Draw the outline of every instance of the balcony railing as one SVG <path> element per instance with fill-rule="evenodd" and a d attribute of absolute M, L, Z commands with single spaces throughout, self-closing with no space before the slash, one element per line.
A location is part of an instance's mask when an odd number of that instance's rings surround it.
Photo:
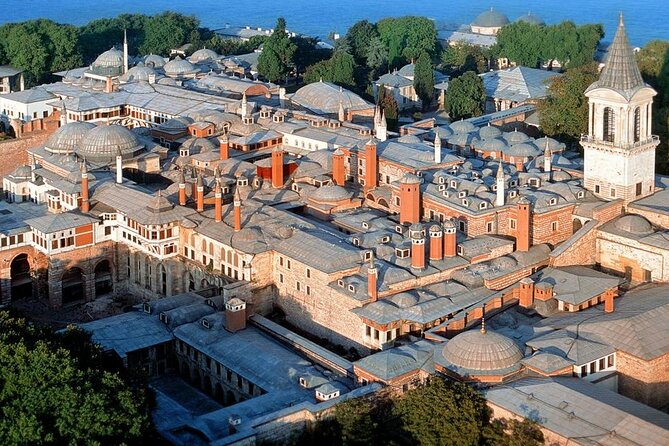
<path fill-rule="evenodd" d="M 644 139 L 630 144 L 630 143 L 623 144 L 607 141 L 593 137 L 594 136 L 582 134 L 580 138 L 581 142 L 590 143 L 601 145 L 609 146 L 613 148 L 631 149 L 652 143 L 659 144 L 659 136 L 655 135 L 652 135 Z"/>

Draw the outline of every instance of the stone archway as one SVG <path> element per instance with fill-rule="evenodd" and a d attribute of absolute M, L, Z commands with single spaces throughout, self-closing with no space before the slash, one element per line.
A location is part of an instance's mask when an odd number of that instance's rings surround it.
<path fill-rule="evenodd" d="M 97 297 L 109 293 L 113 292 L 113 284 L 110 264 L 108 260 L 101 260 L 96 266 L 94 271 L 95 283 L 95 297 Z"/>
<path fill-rule="evenodd" d="M 574 219 L 573 222 L 573 233 L 577 232 L 583 225 L 580 219 Z"/>
<path fill-rule="evenodd" d="M 380 198 L 377 202 L 378 205 L 387 208 L 389 208 L 389 206 L 386 200 L 382 198 Z"/>
<path fill-rule="evenodd" d="M 85 295 L 83 271 L 77 267 L 72 267 L 63 274 L 61 281 L 62 293 L 62 303 L 63 305 L 83 300 Z"/>
<path fill-rule="evenodd" d="M 28 297 L 32 297 L 32 293 L 33 289 L 32 284 L 32 279 L 30 275 L 30 263 L 28 259 L 28 255 L 24 253 L 16 256 L 12 261 L 10 265 L 10 277 L 11 283 L 10 288 L 11 300 L 15 300 Z"/>

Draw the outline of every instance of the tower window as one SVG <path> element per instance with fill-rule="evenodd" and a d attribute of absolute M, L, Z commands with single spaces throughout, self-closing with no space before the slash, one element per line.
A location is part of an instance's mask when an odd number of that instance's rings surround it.
<path fill-rule="evenodd" d="M 641 111 L 639 107 L 637 107 L 634 112 L 634 142 L 639 142 L 641 138 Z"/>
<path fill-rule="evenodd" d="M 640 182 L 636 184 L 636 196 L 638 196 L 642 194 L 642 183 Z"/>
<path fill-rule="evenodd" d="M 606 107 L 603 114 L 603 140 L 607 142 L 614 142 L 615 138 L 615 114 L 612 108 Z"/>
<path fill-rule="evenodd" d="M 616 195 L 616 190 L 613 188 L 611 188 L 610 193 L 610 197 L 615 197 Z"/>
<path fill-rule="evenodd" d="M 595 185 L 594 188 L 594 192 L 598 194 L 600 193 L 600 187 L 599 185 Z"/>

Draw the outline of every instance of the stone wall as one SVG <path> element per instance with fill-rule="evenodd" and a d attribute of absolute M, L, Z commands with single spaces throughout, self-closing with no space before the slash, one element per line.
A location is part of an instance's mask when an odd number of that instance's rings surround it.
<path fill-rule="evenodd" d="M 647 361 L 619 350 L 616 354 L 616 368 L 618 372 L 618 391 L 623 395 L 647 405 L 659 409 L 666 408 L 669 404 L 669 352 L 652 360 Z"/>
<path fill-rule="evenodd" d="M 29 163 L 27 150 L 33 148 L 43 145 L 46 140 L 51 133 L 44 131 L 34 132 L 21 138 L 0 141 L 0 157 L 2 157 L 2 161 L 0 164 L 0 177 L 4 177 L 13 171 L 18 167 Z"/>

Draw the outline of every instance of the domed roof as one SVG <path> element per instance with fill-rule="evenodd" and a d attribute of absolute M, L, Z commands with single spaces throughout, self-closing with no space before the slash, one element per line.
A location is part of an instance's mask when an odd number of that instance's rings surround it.
<path fill-rule="evenodd" d="M 332 169 L 332 156 L 333 152 L 327 149 L 322 149 L 311 152 L 304 157 L 318 164 L 324 169 L 328 170 L 328 171 Z"/>
<path fill-rule="evenodd" d="M 185 117 L 176 117 L 178 118 L 173 118 L 166 121 L 158 126 L 159 130 L 171 132 L 180 132 L 187 131 L 189 124 L 193 122 L 193 120 L 189 118 Z"/>
<path fill-rule="evenodd" d="M 453 130 L 447 125 L 441 125 L 443 126 L 436 127 L 433 129 L 432 134 L 436 136 L 437 135 L 442 139 L 446 139 L 454 134 Z"/>
<path fill-rule="evenodd" d="M 511 339 L 498 333 L 488 330 L 470 330 L 459 334 L 447 343 L 442 352 L 444 358 L 453 365 L 475 375 L 477 371 L 490 372 L 517 368 L 524 355 L 518 345 Z"/>
<path fill-rule="evenodd" d="M 507 149 L 508 147 L 505 141 L 501 139 L 497 138 L 491 138 L 478 143 L 477 143 L 476 147 L 483 151 L 488 152 L 501 152 Z"/>
<path fill-rule="evenodd" d="M 515 21 L 520 22 L 525 22 L 534 25 L 538 25 L 540 26 L 545 24 L 545 22 L 539 17 L 531 12 L 528 12 L 528 13 L 521 16 Z"/>
<path fill-rule="evenodd" d="M 311 193 L 310 198 L 315 201 L 320 202 L 336 202 L 350 199 L 351 193 L 344 188 L 340 186 L 334 185 L 328 185 L 324 186 L 321 186 Z"/>
<path fill-rule="evenodd" d="M 12 176 L 16 178 L 31 178 L 32 176 L 32 170 L 30 166 L 28 165 L 22 165 L 18 167 L 12 172 Z"/>
<path fill-rule="evenodd" d="M 158 55 L 153 54 L 149 54 L 151 55 L 147 55 L 144 59 L 144 62 L 146 66 L 151 66 L 155 68 L 159 68 L 164 66 L 166 62 L 165 62 L 164 58 Z"/>
<path fill-rule="evenodd" d="M 180 76 L 195 73 L 199 70 L 192 64 L 188 60 L 182 59 L 179 55 L 176 58 L 166 63 L 163 67 L 165 73 L 169 76 Z"/>
<path fill-rule="evenodd" d="M 541 154 L 541 152 L 534 144 L 528 143 L 519 143 L 513 145 L 505 150 L 506 154 L 510 156 L 521 157 L 535 157 Z"/>
<path fill-rule="evenodd" d="M 628 232 L 633 234 L 637 234 L 641 235 L 648 234 L 654 232 L 651 224 L 644 217 L 637 215 L 627 215 L 622 217 L 615 222 L 615 227 L 620 230 Z"/>
<path fill-rule="evenodd" d="M 136 152 L 144 147 L 135 134 L 123 126 L 117 125 L 110 125 L 108 126 L 97 126 L 89 131 L 82 140 L 80 146 L 76 152 L 78 156 L 90 161 L 102 163 L 108 163 L 113 161 L 119 153 L 124 159 L 132 157 Z"/>
<path fill-rule="evenodd" d="M 543 151 L 546 147 L 547 144 L 549 151 L 554 152 L 559 152 L 564 150 L 566 146 L 565 144 L 558 141 L 552 138 L 548 137 L 543 137 L 535 140 L 534 142 L 537 147 Z"/>
<path fill-rule="evenodd" d="M 204 48 L 196 51 L 189 57 L 189 60 L 194 63 L 196 63 L 210 60 L 214 60 L 218 59 L 219 55 L 214 51 L 210 49 Z"/>
<path fill-rule="evenodd" d="M 504 256 L 493 259 L 489 264 L 494 268 L 498 268 L 501 270 L 509 269 L 514 267 L 517 265 L 517 261 L 511 257 Z"/>
<path fill-rule="evenodd" d="M 552 172 L 552 179 L 555 181 L 568 181 L 572 179 L 572 177 L 568 172 L 560 170 L 559 170 Z"/>
<path fill-rule="evenodd" d="M 529 138 L 525 133 L 515 130 L 512 132 L 508 132 L 503 135 L 506 140 L 510 145 L 517 144 L 525 142 L 529 140 Z"/>
<path fill-rule="evenodd" d="M 190 138 L 181 145 L 181 148 L 185 149 L 189 149 L 191 155 L 198 153 L 210 152 L 216 150 L 216 147 L 213 142 L 205 138 Z"/>
<path fill-rule="evenodd" d="M 155 196 L 148 200 L 146 207 L 150 212 L 155 213 L 166 212 L 173 209 L 174 207 L 170 201 L 162 195 L 159 190 Z"/>
<path fill-rule="evenodd" d="M 93 67 L 106 68 L 114 67 L 115 68 L 123 67 L 124 63 L 124 56 L 122 51 L 118 50 L 114 47 L 109 50 L 104 52 L 98 56 L 95 60 L 92 65 Z"/>
<path fill-rule="evenodd" d="M 45 150 L 51 153 L 67 154 L 74 153 L 74 152 L 84 137 L 95 125 L 89 122 L 76 121 L 68 123 L 57 129 L 45 142 Z"/>
<path fill-rule="evenodd" d="M 395 305 L 400 308 L 407 308 L 417 304 L 418 302 L 418 298 L 412 294 L 407 292 L 403 292 L 389 297 L 386 299 L 391 302 Z"/>
<path fill-rule="evenodd" d="M 421 179 L 419 177 L 414 174 L 410 173 L 406 173 L 400 180 L 400 183 L 405 184 L 419 184 L 421 183 Z"/>
<path fill-rule="evenodd" d="M 451 130 L 455 133 L 470 133 L 476 131 L 477 127 L 469 121 L 460 120 L 460 121 L 451 122 L 450 126 Z"/>
<path fill-rule="evenodd" d="M 420 144 L 422 141 L 416 136 L 412 134 L 406 134 L 408 135 L 401 136 L 397 141 L 401 143 L 408 144 Z"/>
<path fill-rule="evenodd" d="M 489 28 L 493 28 L 502 27 L 505 25 L 510 23 L 508 17 L 504 14 L 500 12 L 496 11 L 492 7 L 479 15 L 472 23 L 473 27 L 474 26 Z"/>
<path fill-rule="evenodd" d="M 316 113 L 323 114 L 338 114 L 340 101 L 346 110 L 353 109 L 367 109 L 374 106 L 368 103 L 355 93 L 328 82 L 315 82 L 299 88 L 291 97 L 291 101 Z"/>
<path fill-rule="evenodd" d="M 406 77 L 413 77 L 414 75 L 415 68 L 415 64 L 411 63 L 405 65 L 398 70 L 398 74 L 401 76 Z"/>
<path fill-rule="evenodd" d="M 264 242 L 264 237 L 260 229 L 253 227 L 248 228 L 243 228 L 234 235 L 235 241 L 244 242 Z"/>
<path fill-rule="evenodd" d="M 477 137 L 471 133 L 457 133 L 448 138 L 448 143 L 451 145 L 460 146 L 462 147 L 470 145 L 478 141 Z"/>
<path fill-rule="evenodd" d="M 151 66 L 139 65 L 131 68 L 124 74 L 121 76 L 121 80 L 126 82 L 141 81 L 148 81 L 150 76 L 156 74 L 155 70 Z"/>
<path fill-rule="evenodd" d="M 494 126 L 489 125 L 482 127 L 479 131 L 479 136 L 480 138 L 485 140 L 486 139 L 496 138 L 500 136 L 501 136 L 502 132 L 499 128 Z"/>

